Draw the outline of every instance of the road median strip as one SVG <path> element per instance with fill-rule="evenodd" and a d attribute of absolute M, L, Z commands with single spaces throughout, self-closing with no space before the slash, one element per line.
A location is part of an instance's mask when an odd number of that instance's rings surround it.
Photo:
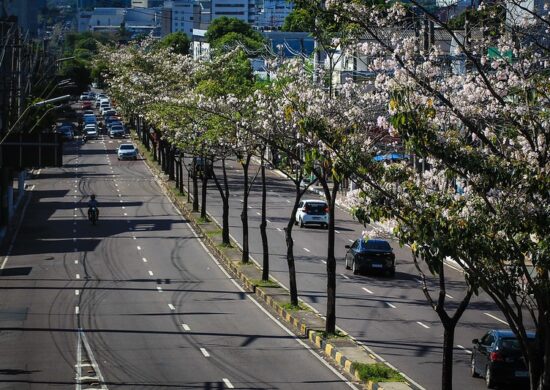
<path fill-rule="evenodd" d="M 328 337 L 324 334 L 325 320 L 318 314 L 309 309 L 304 304 L 304 309 L 291 310 L 286 308 L 290 300 L 288 291 L 283 287 L 272 281 L 266 283 L 261 281 L 262 271 L 253 262 L 241 263 L 241 251 L 236 242 L 232 241 L 231 246 L 222 246 L 221 233 L 221 228 L 211 217 L 209 221 L 201 220 L 199 212 L 193 212 L 183 196 L 174 187 L 174 182 L 169 180 L 147 153 L 142 153 L 144 162 L 150 167 L 159 184 L 187 221 L 197 231 L 208 248 L 235 278 L 239 280 L 246 291 L 254 294 L 277 313 L 279 317 L 292 327 L 297 334 L 307 338 L 325 355 L 356 380 L 362 383 L 367 390 L 405 390 L 417 388 L 410 384 L 395 370 L 378 360 L 363 347 L 350 337 L 344 334 L 333 337 Z M 376 382 L 368 378 L 375 377 Z M 390 381 L 383 381 L 386 377 Z"/>

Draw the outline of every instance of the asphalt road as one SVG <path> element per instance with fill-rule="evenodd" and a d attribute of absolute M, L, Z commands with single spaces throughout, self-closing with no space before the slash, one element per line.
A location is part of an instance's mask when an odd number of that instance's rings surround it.
<path fill-rule="evenodd" d="M 345 389 L 350 387 L 342 376 L 329 366 L 266 313 L 220 268 L 185 221 L 165 196 L 142 161 L 117 161 L 115 149 L 121 141 L 99 140 L 89 142 L 80 148 L 78 142 L 68 143 L 63 168 L 43 170 L 29 183 L 33 189 L 26 213 L 8 256 L 1 259 L 0 288 L 0 389 L 88 388 L 89 382 L 103 381 L 103 389 L 220 389 L 225 388 L 260 389 Z M 87 220 L 87 202 L 91 193 L 98 195 L 100 215 L 99 222 L 95 227 Z"/>
<path fill-rule="evenodd" d="M 337 299 L 337 325 L 401 371 L 416 384 L 425 389 L 441 389 L 441 371 L 443 328 L 437 315 L 428 304 L 422 291 L 419 277 L 408 248 L 401 248 L 397 242 L 392 242 L 397 260 L 397 270 L 395 278 L 372 275 L 355 275 L 344 267 L 345 244 L 350 244 L 360 236 L 365 227 L 353 220 L 347 211 L 338 208 L 336 213 Z M 483 379 L 470 377 L 471 340 L 482 336 L 486 330 L 496 328 L 508 328 L 503 316 L 495 305 L 485 294 L 473 297 L 456 330 L 454 358 L 454 387 L 460 389 L 486 389 Z M 314 227 L 302 229 L 295 225 L 293 232 L 299 296 L 322 314 L 326 312 L 326 230 Z M 284 285 L 288 287 L 288 270 L 286 262 L 286 247 L 283 230 L 290 216 L 294 194 L 294 184 L 274 171 L 268 171 L 268 186 L 267 215 L 271 274 Z M 230 180 L 230 223 L 231 235 L 239 242 L 243 242 L 240 218 L 243 197 L 242 168 L 234 162 L 229 162 L 228 172 Z M 252 188 L 249 199 L 250 253 L 257 262 L 262 262 L 262 248 L 259 228 L 261 207 L 261 184 L 259 176 Z M 447 287 L 447 298 L 446 305 L 451 315 L 464 295 L 465 286 L 460 269 L 450 265 L 446 267 Z M 218 222 L 222 221 L 221 198 L 212 180 L 208 182 L 207 210 Z M 430 279 L 428 284 L 432 287 L 432 296 L 437 299 L 438 290 L 436 280 Z M 319 198 L 315 193 L 305 193 L 303 199 Z M 254 177 L 257 167 L 249 169 L 249 176 Z M 220 179 L 221 170 L 216 166 Z"/>

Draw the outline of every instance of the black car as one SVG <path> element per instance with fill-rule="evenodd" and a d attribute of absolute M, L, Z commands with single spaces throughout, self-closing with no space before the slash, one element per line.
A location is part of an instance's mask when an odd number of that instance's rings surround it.
<path fill-rule="evenodd" d="M 346 269 L 352 269 L 355 275 L 362 271 L 378 271 L 383 272 L 392 277 L 395 275 L 395 255 L 388 241 L 380 239 L 358 239 L 351 245 L 344 246 L 348 249 L 345 257 Z"/>
<path fill-rule="evenodd" d="M 514 333 L 509 330 L 489 330 L 480 340 L 476 339 L 472 340 L 473 348 L 471 359 L 471 375 L 474 377 L 484 376 L 488 388 L 493 388 L 499 384 L 512 384 L 528 386 L 529 380 L 529 374 L 527 366 L 521 352 L 519 341 Z M 527 335 L 531 343 L 535 341 L 535 334 L 529 331 Z"/>

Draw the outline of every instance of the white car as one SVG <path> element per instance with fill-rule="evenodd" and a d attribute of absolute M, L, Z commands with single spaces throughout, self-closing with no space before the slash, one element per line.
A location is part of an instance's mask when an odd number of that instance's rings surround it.
<path fill-rule="evenodd" d="M 308 225 L 319 225 L 325 228 L 328 228 L 329 216 L 328 211 L 328 206 L 326 202 L 321 200 L 301 200 L 298 205 L 298 209 L 295 215 L 295 224 L 301 227 Z"/>
<path fill-rule="evenodd" d="M 98 132 L 95 128 L 90 127 L 86 127 L 84 131 L 85 131 L 86 139 L 97 139 L 98 137 Z"/>
<path fill-rule="evenodd" d="M 117 151 L 117 154 L 118 160 L 130 159 L 137 160 L 137 154 L 138 152 L 136 147 L 132 144 L 121 144 Z"/>

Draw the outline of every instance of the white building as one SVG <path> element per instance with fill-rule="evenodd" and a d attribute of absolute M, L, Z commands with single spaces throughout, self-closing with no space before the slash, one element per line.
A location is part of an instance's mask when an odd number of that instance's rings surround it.
<path fill-rule="evenodd" d="M 193 0 L 173 0 L 164 2 L 164 16 L 170 14 L 171 21 L 170 26 L 170 32 L 176 32 L 180 31 L 185 33 L 191 39 L 193 32 L 193 25 L 194 17 L 193 13 L 195 1 Z M 162 32 L 166 34 L 166 31 Z"/>

